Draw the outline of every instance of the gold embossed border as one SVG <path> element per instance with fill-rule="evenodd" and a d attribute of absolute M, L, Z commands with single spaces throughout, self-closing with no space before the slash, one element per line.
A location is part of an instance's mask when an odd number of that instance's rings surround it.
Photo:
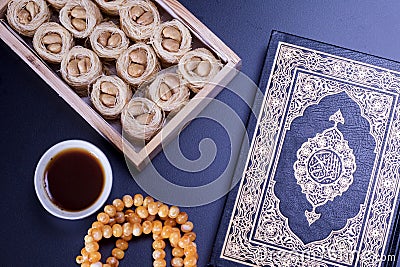
<path fill-rule="evenodd" d="M 267 197 L 264 197 L 256 220 L 253 225 L 252 241 L 256 244 L 270 243 L 290 251 L 295 251 L 316 256 L 322 261 L 329 263 L 335 263 L 339 265 L 352 265 L 356 256 L 357 247 L 364 219 L 365 210 L 371 193 L 367 193 L 364 203 L 360 206 L 360 212 L 354 218 L 348 219 L 344 228 L 331 232 L 327 238 L 312 242 L 306 245 L 293 233 L 288 225 L 288 220 L 279 211 L 279 200 L 274 193 L 274 183 L 270 181 L 266 187 Z M 302 116 L 306 108 L 319 103 L 324 97 L 344 92 L 359 106 L 362 117 L 368 121 L 370 126 L 370 133 L 376 141 L 375 152 L 380 155 L 382 144 L 394 102 L 395 94 L 372 88 L 367 88 L 331 79 L 313 72 L 300 71 L 296 68 L 293 82 L 294 86 L 289 93 L 291 99 L 286 108 L 284 122 L 285 127 L 281 127 L 281 136 L 278 140 L 276 158 L 280 157 L 281 146 L 285 138 L 286 131 L 290 129 L 291 122 L 296 118 Z M 278 160 L 273 160 L 274 164 L 268 177 L 275 177 Z M 375 175 L 371 175 L 368 192 L 371 192 Z M 375 160 L 374 169 L 379 162 L 379 155 Z"/>
<path fill-rule="evenodd" d="M 394 93 L 398 95 L 400 91 L 400 73 L 344 58 L 335 56 L 314 50 L 286 43 L 280 42 L 275 57 L 262 108 L 262 113 L 257 122 L 256 131 L 240 185 L 221 254 L 221 258 L 251 266 L 326 266 L 326 264 L 302 254 L 283 251 L 267 245 L 254 244 L 249 238 L 252 229 L 254 218 L 260 203 L 270 161 L 275 145 L 275 137 L 279 130 L 283 113 L 286 105 L 288 88 L 292 82 L 294 70 L 297 68 L 314 72 L 338 79 Z M 400 147 L 400 108 L 398 104 L 391 117 L 392 125 L 387 138 L 377 179 L 371 198 L 371 204 L 368 208 L 365 226 L 361 240 L 362 252 L 357 255 L 357 263 L 361 265 L 374 266 L 380 265 L 393 215 L 393 206 L 397 201 L 399 191 Z"/>

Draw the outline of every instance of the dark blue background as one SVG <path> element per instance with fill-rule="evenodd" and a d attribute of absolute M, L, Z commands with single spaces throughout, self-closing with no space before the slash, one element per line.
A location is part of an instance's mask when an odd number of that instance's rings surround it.
<path fill-rule="evenodd" d="M 79 221 L 64 221 L 51 216 L 42 208 L 37 199 L 33 187 L 33 173 L 37 162 L 46 149 L 57 142 L 68 139 L 83 139 L 92 142 L 105 152 L 109 158 L 114 172 L 115 179 L 110 199 L 129 193 L 133 194 L 141 191 L 132 179 L 128 171 L 122 154 L 99 135 L 77 114 L 38 76 L 0 40 L 0 111 L 2 122 L 0 143 L 1 153 L 0 170 L 2 185 L 0 186 L 2 219 L 0 231 L 2 266 L 76 266 L 73 261 L 83 245 L 83 237 L 95 216 Z M 203 1 L 180 1 L 243 59 L 243 72 L 256 82 L 259 78 L 271 30 L 275 29 L 400 61 L 400 2 L 396 1 L 256 1 L 233 1 L 229 0 Z M 195 225 L 198 238 L 200 259 L 199 266 L 204 266 L 208 260 L 221 214 L 223 210 L 224 198 L 209 205 L 186 209 Z M 151 240 L 142 238 L 131 242 L 130 249 L 120 266 L 151 266 Z M 212 136 L 215 141 L 223 146 L 227 141 L 226 135 L 209 133 L 208 122 L 193 123 L 182 133 L 188 136 Z M 245 120 L 248 115 L 248 109 L 239 99 L 225 90 L 217 98 L 232 106 Z M 179 181 L 189 178 L 170 167 L 163 156 L 159 155 L 154 161 L 158 169 Z M 195 138 L 182 139 L 181 148 L 190 159 L 198 156 L 197 146 L 192 145 Z M 203 172 L 201 178 L 205 180 L 224 168 L 223 164 L 216 166 L 209 172 Z M 222 152 L 218 156 L 221 163 L 228 154 Z"/>

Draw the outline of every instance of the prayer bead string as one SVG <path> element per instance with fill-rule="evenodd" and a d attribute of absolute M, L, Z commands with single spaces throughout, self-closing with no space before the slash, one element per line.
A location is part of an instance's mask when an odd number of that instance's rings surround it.
<path fill-rule="evenodd" d="M 166 244 L 164 240 L 168 240 L 172 248 L 172 255 L 171 266 L 176 267 L 190 267 L 197 266 L 198 255 L 197 252 L 197 247 L 195 243 L 196 235 L 193 231 L 193 223 L 188 220 L 188 216 L 186 212 L 181 212 L 179 208 L 175 206 L 169 207 L 161 202 L 155 201 L 152 197 L 148 196 L 144 198 L 141 194 L 136 194 L 133 198 L 129 195 L 125 195 L 122 199 L 115 199 L 111 205 L 106 205 L 103 212 L 100 212 L 97 216 L 97 220 L 92 225 L 84 239 L 85 247 L 81 249 L 81 254 L 76 257 L 76 262 L 83 267 L 118 267 L 120 262 L 125 257 L 125 252 L 128 248 L 128 243 L 133 237 L 137 237 L 143 234 L 152 234 L 153 238 L 153 267 L 165 267 L 167 264 L 165 258 L 166 254 L 165 250 Z M 118 238 L 115 243 L 115 247 L 112 251 L 112 255 L 106 259 L 106 263 L 101 262 L 101 255 L 98 242 L 104 238 L 108 239 L 112 237 Z"/>

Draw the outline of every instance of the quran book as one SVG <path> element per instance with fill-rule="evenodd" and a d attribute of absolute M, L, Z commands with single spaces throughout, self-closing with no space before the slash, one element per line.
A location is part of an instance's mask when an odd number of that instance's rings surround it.
<path fill-rule="evenodd" d="M 398 215 L 400 171 L 400 63 L 275 31 L 272 33 L 260 82 L 260 89 L 265 91 L 255 128 L 251 146 L 240 173 L 241 179 L 228 196 L 209 266 L 396 266 L 398 250 Z"/>

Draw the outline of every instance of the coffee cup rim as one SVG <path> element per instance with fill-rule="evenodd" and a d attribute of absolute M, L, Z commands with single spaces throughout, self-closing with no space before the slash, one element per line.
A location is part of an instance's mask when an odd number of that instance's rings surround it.
<path fill-rule="evenodd" d="M 75 220 L 84 218 L 90 216 L 102 207 L 108 198 L 111 191 L 113 178 L 112 175 L 112 168 L 105 154 L 96 146 L 86 141 L 80 140 L 67 140 L 58 143 L 49 148 L 41 157 L 36 167 L 34 175 L 34 185 L 37 196 L 42 206 L 51 214 L 62 219 Z M 44 176 L 46 168 L 53 157 L 65 150 L 74 149 L 74 148 L 86 150 L 87 151 L 97 158 L 103 168 L 105 177 L 103 189 L 96 201 L 91 205 L 83 210 L 75 211 L 70 211 L 64 210 L 52 202 L 46 190 L 45 185 Z"/>

